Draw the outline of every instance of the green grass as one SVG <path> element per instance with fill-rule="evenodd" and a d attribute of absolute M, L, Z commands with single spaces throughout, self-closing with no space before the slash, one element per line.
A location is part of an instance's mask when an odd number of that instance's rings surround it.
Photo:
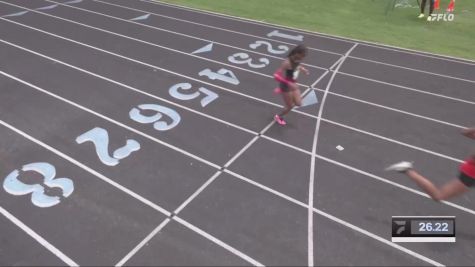
<path fill-rule="evenodd" d="M 264 21 L 297 28 L 367 41 L 372 41 L 412 49 L 471 59 L 475 60 L 475 0 L 456 0 L 455 13 L 455 20 L 451 22 L 429 22 L 415 18 L 419 13 L 419 8 L 399 7 L 385 14 L 386 8 L 389 0 L 164 0 L 166 2 L 248 18 Z M 441 13 L 445 10 L 450 0 L 441 0 Z M 417 5 L 416 0 L 408 0 L 413 6 Z"/>

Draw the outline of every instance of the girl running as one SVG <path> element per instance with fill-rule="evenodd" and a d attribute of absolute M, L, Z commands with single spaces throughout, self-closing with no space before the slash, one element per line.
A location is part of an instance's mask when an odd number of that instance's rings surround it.
<path fill-rule="evenodd" d="M 440 188 L 436 187 L 431 181 L 421 175 L 413 169 L 413 164 L 410 162 L 401 162 L 390 166 L 385 170 L 392 171 L 396 171 L 404 173 L 414 181 L 433 199 L 437 201 L 445 200 L 467 192 L 469 187 L 475 187 L 475 154 L 468 158 L 465 162 L 461 164 L 458 179 L 453 179 Z M 470 139 L 475 139 L 475 127 L 466 129 L 461 133 Z"/>
<path fill-rule="evenodd" d="M 280 83 L 278 88 L 275 89 L 275 93 L 281 93 L 285 104 L 285 109 L 279 114 L 274 117 L 275 121 L 281 125 L 287 125 L 283 117 L 285 115 L 295 106 L 301 106 L 301 93 L 295 79 L 296 79 L 300 70 L 301 70 L 308 75 L 309 73 L 307 69 L 300 65 L 301 61 L 306 57 L 307 53 L 307 48 L 301 44 L 292 49 L 287 56 L 287 57 L 282 63 L 280 67 L 274 74 L 274 78 Z"/>

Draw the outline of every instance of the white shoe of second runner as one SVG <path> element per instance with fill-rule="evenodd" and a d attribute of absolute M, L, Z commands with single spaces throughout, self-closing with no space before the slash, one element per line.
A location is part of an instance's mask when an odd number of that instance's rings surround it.
<path fill-rule="evenodd" d="M 413 162 L 403 161 L 392 165 L 385 169 L 386 171 L 390 171 L 405 172 L 413 168 Z"/>

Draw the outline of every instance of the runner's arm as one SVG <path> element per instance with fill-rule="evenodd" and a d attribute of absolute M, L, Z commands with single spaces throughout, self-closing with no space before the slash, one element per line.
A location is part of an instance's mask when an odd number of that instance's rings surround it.
<path fill-rule="evenodd" d="M 306 67 L 300 66 L 299 67 L 301 71 L 302 71 L 307 75 L 309 75 L 309 73 L 308 69 L 304 68 Z"/>
<path fill-rule="evenodd" d="M 470 138 L 475 139 L 475 127 L 471 127 L 473 128 L 467 128 L 462 131 L 462 134 L 467 137 Z"/>

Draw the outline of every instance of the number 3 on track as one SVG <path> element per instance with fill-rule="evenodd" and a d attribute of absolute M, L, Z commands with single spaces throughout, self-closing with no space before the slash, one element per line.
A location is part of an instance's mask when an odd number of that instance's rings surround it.
<path fill-rule="evenodd" d="M 45 194 L 45 187 L 41 184 L 28 184 L 21 182 L 18 178 L 20 174 L 19 170 L 13 170 L 5 179 L 3 185 L 4 189 L 9 193 L 17 196 L 31 194 L 31 200 L 34 205 L 43 208 L 51 207 L 60 203 L 61 199 L 57 196 L 50 196 Z M 48 163 L 40 162 L 35 163 L 31 163 L 23 166 L 21 170 L 25 172 L 30 171 L 36 172 L 43 176 L 43 183 L 49 187 L 58 188 L 62 190 L 62 196 L 66 198 L 70 196 L 74 190 L 74 185 L 71 179 L 67 178 L 55 178 L 56 174 L 56 170 L 54 166 Z"/>

